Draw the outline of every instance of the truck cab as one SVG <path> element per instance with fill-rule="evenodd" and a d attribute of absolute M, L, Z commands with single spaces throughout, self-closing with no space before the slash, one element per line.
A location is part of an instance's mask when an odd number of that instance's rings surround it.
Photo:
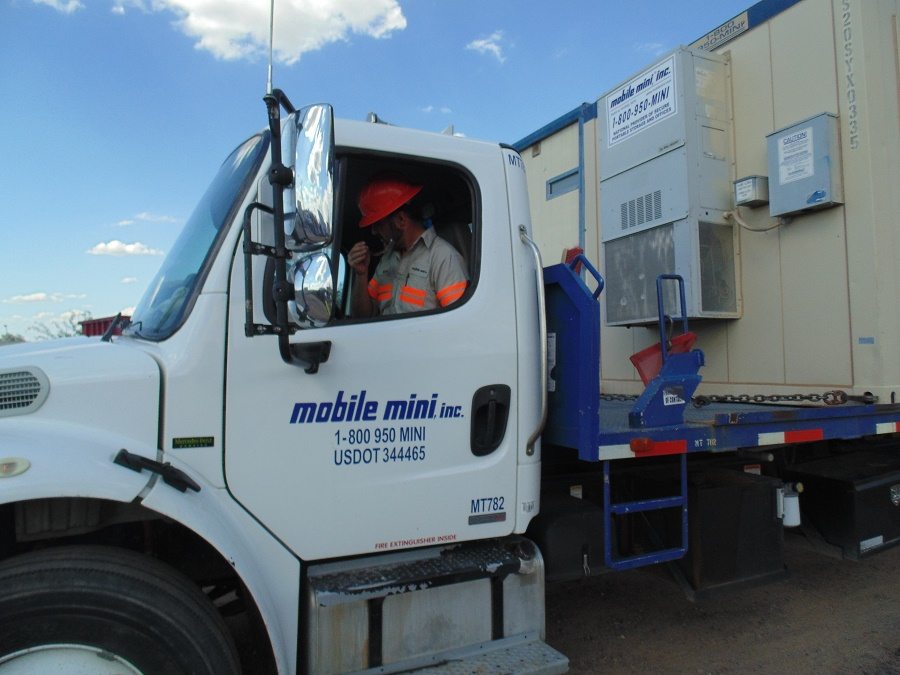
<path fill-rule="evenodd" d="M 7 383 L 0 425 L 0 515 L 6 525 L 0 538 L 0 579 L 25 578 L 24 591 L 0 596 L 0 628 L 14 636 L 0 651 L 0 662 L 41 668 L 110 653 L 139 673 L 170 667 L 200 672 L 230 672 L 240 665 L 222 618 L 235 608 L 249 616 L 265 664 L 281 673 L 420 667 L 468 657 L 484 659 L 485 645 L 499 646 L 503 657 L 538 648 L 537 671 L 559 672 L 566 660 L 544 644 L 541 553 L 521 536 L 539 509 L 543 365 L 539 254 L 530 239 L 524 167 L 516 152 L 500 145 L 382 125 L 333 120 L 328 105 L 293 111 L 282 124 L 276 107 L 268 128 L 239 145 L 225 160 L 120 337 L 7 348 L 0 355 L 0 375 Z M 463 296 L 447 307 L 390 316 L 355 317 L 350 299 L 357 279 L 345 263 L 348 250 L 371 233 L 360 227 L 356 196 L 370 178 L 387 171 L 423 185 L 424 221 L 460 252 L 469 278 Z M 190 591 L 169 593 L 174 608 L 137 616 L 130 633 L 104 611 L 116 594 L 127 604 L 132 596 L 157 595 L 159 579 Z M 189 604 L 202 605 L 205 644 L 182 645 Z M 96 587 L 78 597 L 72 622 L 53 623 L 52 618 L 77 585 Z M 121 590 L 110 589 L 119 570 L 142 568 Z M 99 642 L 76 627 L 85 622 L 107 629 Z M 380 581 L 360 590 L 354 579 L 374 569 Z M 33 602 L 35 619 L 23 622 L 16 607 Z"/>

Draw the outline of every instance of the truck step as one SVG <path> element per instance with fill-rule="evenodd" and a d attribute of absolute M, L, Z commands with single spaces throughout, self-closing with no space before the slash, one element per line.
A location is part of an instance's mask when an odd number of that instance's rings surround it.
<path fill-rule="evenodd" d="M 495 673 L 548 673 L 565 672 L 567 660 L 542 642 L 544 630 L 544 568 L 539 549 L 527 539 L 515 536 L 500 539 L 412 550 L 313 565 L 307 573 L 305 596 L 306 672 L 399 672 L 436 667 L 438 672 Z"/>
<path fill-rule="evenodd" d="M 481 578 L 502 577 L 519 572 L 523 561 L 521 552 L 507 542 L 489 541 L 472 545 L 458 545 L 437 549 L 419 550 L 392 556 L 384 556 L 380 563 L 373 564 L 363 561 L 358 563 L 358 569 L 353 569 L 354 563 L 350 562 L 338 566 L 324 565 L 309 574 L 309 584 L 321 604 L 345 602 L 349 596 L 362 600 L 390 595 L 420 588 L 443 586 Z"/>
<path fill-rule="evenodd" d="M 442 662 L 432 666 L 414 669 L 416 675 L 507 675 L 514 673 L 518 675 L 553 675 L 567 672 L 569 668 L 568 658 L 541 640 L 535 635 L 520 635 L 473 648 L 469 648 L 446 654 Z M 369 673 L 404 672 L 383 668 L 362 672 Z"/>

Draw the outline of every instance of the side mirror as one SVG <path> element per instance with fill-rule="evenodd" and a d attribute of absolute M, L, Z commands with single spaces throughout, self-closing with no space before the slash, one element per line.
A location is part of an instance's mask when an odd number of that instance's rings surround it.
<path fill-rule="evenodd" d="M 303 327 L 323 327 L 330 321 L 334 310 L 334 284 L 329 257 L 324 253 L 314 253 L 298 261 L 290 270 L 289 279 L 293 284 L 293 300 L 288 302 L 288 307 L 294 321 Z"/>
<path fill-rule="evenodd" d="M 282 154 L 285 160 L 292 162 L 294 180 L 292 185 L 284 190 L 285 232 L 286 245 L 292 250 L 309 251 L 331 243 L 333 234 L 334 174 L 333 110 L 330 105 L 320 104 L 303 108 L 289 116 L 282 140 Z"/>
<path fill-rule="evenodd" d="M 267 110 L 269 131 L 271 136 L 269 178 L 273 196 L 271 208 L 263 202 L 254 202 L 245 209 L 243 224 L 245 285 L 245 333 L 248 338 L 257 335 L 277 335 L 280 357 L 288 364 L 306 367 L 306 372 L 313 374 L 328 357 L 330 341 L 293 345 L 289 339 L 298 325 L 317 328 L 327 324 L 334 310 L 334 286 L 328 248 L 333 239 L 334 169 L 333 111 L 329 105 L 318 105 L 296 110 L 282 91 L 271 88 L 264 98 Z M 258 324 L 254 322 L 253 255 L 266 256 L 269 260 L 266 269 L 274 272 L 269 296 L 274 304 L 274 318 L 266 311 L 270 324 Z M 275 223 L 273 246 L 253 240 L 250 214 L 257 210 L 271 214 Z M 288 268 L 287 260 L 293 257 L 285 249 L 307 253 L 306 257 Z M 281 108 L 290 114 L 282 124 Z"/>

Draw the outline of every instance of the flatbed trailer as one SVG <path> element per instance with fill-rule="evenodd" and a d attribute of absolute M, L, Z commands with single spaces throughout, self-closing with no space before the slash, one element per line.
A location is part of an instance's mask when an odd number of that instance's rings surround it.
<path fill-rule="evenodd" d="M 582 255 L 573 261 L 544 269 L 549 342 L 551 346 L 548 402 L 550 413 L 545 439 L 551 443 L 577 449 L 580 460 L 592 462 L 697 452 L 720 452 L 835 439 L 849 439 L 900 432 L 900 403 L 877 404 L 852 401 L 841 391 L 826 392 L 821 405 L 776 403 L 710 402 L 706 396 L 691 397 L 700 382 L 699 370 L 705 359 L 699 348 L 685 353 L 666 353 L 663 335 L 660 347 L 665 365 L 639 397 L 600 392 L 600 310 L 598 299 L 603 287 L 602 278 Z M 591 290 L 576 271 L 580 264 L 595 277 L 597 289 Z M 661 326 L 666 318 L 660 305 Z"/>
<path fill-rule="evenodd" d="M 560 523 L 575 516 L 589 522 L 584 551 L 591 547 L 590 538 L 601 538 L 604 568 L 618 570 L 680 560 L 689 551 L 689 472 L 700 475 L 719 458 L 749 458 L 745 463 L 760 471 L 752 458 L 767 457 L 771 462 L 780 448 L 809 448 L 808 458 L 820 458 L 835 447 L 846 448 L 856 439 L 887 438 L 900 431 L 900 404 L 894 402 L 882 404 L 852 400 L 841 390 L 822 395 L 781 397 L 775 403 L 762 396 L 750 404 L 743 397 L 693 396 L 701 380 L 699 373 L 705 358 L 701 349 L 674 351 L 679 339 L 666 338 L 666 314 L 660 305 L 660 341 L 657 367 L 641 396 L 600 392 L 600 308 L 598 299 L 604 285 L 602 277 L 582 255 L 569 262 L 544 269 L 548 340 L 548 393 L 549 421 L 544 433 L 544 459 L 552 473 L 555 451 L 566 460 L 578 455 L 569 483 L 592 480 L 603 486 L 593 496 L 594 505 L 565 507 Z M 665 544 L 649 525 L 650 537 L 657 545 L 650 550 L 622 552 L 616 540 L 627 518 L 665 510 L 680 512 L 677 519 L 680 535 Z M 629 476 L 630 484 L 658 481 L 658 458 L 667 458 L 669 494 L 636 495 L 612 488 L 616 474 Z M 790 480 L 791 470 L 781 461 L 778 468 L 767 471 L 777 479 Z M 553 525 L 542 524 L 537 539 L 553 536 Z M 578 271 L 581 265 L 595 280 L 591 290 Z M 878 546 L 896 543 L 881 536 Z M 780 501 L 783 497 L 782 482 L 776 481 Z M 689 335 L 685 320 L 682 335 Z M 688 456 L 695 458 L 689 471 Z"/>

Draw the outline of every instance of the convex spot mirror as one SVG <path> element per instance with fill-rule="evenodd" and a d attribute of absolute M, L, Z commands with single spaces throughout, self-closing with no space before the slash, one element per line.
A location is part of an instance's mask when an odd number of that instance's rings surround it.
<path fill-rule="evenodd" d="M 333 113 L 331 105 L 319 104 L 303 108 L 289 116 L 282 134 L 282 154 L 284 163 L 290 162 L 294 177 L 293 184 L 284 190 L 285 234 L 287 248 L 294 250 L 308 251 L 331 243 L 333 232 L 333 185 L 334 163 Z"/>
<path fill-rule="evenodd" d="M 287 302 L 294 321 L 302 327 L 323 327 L 331 320 L 334 307 L 334 284 L 329 257 L 324 253 L 314 253 L 298 261 L 290 268 L 289 279 L 293 284 L 293 300 Z"/>

